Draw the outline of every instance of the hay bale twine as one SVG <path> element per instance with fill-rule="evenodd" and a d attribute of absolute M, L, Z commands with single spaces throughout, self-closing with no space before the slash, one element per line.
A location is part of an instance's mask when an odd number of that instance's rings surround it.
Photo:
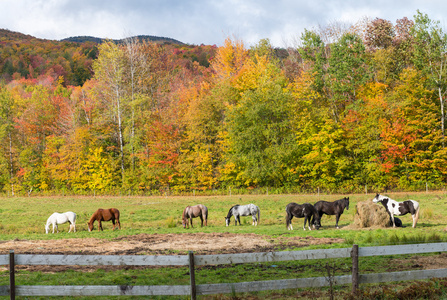
<path fill-rule="evenodd" d="M 356 212 L 354 218 L 354 222 L 352 227 L 357 228 L 380 227 L 390 227 L 390 218 L 384 207 L 382 205 L 374 203 L 370 200 L 368 201 L 358 202 L 356 206 Z"/>

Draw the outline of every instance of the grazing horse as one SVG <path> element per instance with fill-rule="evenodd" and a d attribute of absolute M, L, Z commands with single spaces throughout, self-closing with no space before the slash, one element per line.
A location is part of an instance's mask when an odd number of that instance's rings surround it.
<path fill-rule="evenodd" d="M 197 204 L 199 205 L 191 206 L 187 206 L 184 210 L 182 216 L 182 224 L 184 228 L 188 227 L 189 229 L 188 218 L 190 221 L 191 226 L 193 229 L 193 218 L 200 217 L 201 221 L 201 227 L 203 227 L 204 219 L 205 221 L 205 226 L 207 226 L 208 210 L 206 206 L 201 204 Z"/>
<path fill-rule="evenodd" d="M 113 230 L 115 230 L 115 220 L 118 225 L 118 228 L 121 229 L 119 218 L 120 217 L 120 213 L 118 209 L 114 208 L 109 208 L 111 209 L 99 209 L 95 212 L 93 214 L 88 223 L 88 228 L 90 233 L 93 229 L 93 224 L 95 220 L 98 221 L 98 231 L 103 230 L 101 221 L 112 221 L 113 225 Z"/>
<path fill-rule="evenodd" d="M 238 221 L 240 226 L 241 225 L 240 220 L 240 216 L 252 216 L 253 224 L 251 224 L 257 226 L 258 221 L 260 218 L 260 211 L 259 207 L 253 204 L 248 204 L 246 205 L 236 205 L 230 208 L 229 212 L 228 213 L 226 218 L 225 216 L 226 226 L 229 226 L 231 216 L 234 216 L 235 220 L 235 225 L 237 225 Z"/>
<path fill-rule="evenodd" d="M 309 203 L 305 203 L 301 205 L 293 202 L 286 205 L 286 214 L 287 212 L 286 221 L 286 225 L 288 230 L 293 230 L 292 221 L 291 223 L 293 217 L 302 218 L 304 217 L 304 222 L 303 229 L 306 230 L 306 223 L 307 221 L 309 230 L 312 230 L 310 226 L 311 224 L 311 218 L 313 218 L 315 222 L 312 222 L 313 226 L 318 230 L 320 227 L 320 217 L 317 212 L 313 205 Z"/>
<path fill-rule="evenodd" d="M 395 217 L 394 218 L 394 223 L 396 227 L 404 227 L 401 220 L 399 218 Z M 393 222 L 390 217 L 390 221 L 389 223 L 391 227 L 393 224 Z"/>
<path fill-rule="evenodd" d="M 343 199 L 337 200 L 333 202 L 322 201 L 318 201 L 318 202 L 314 204 L 314 206 L 320 218 L 324 215 L 322 214 L 331 215 L 336 215 L 336 222 L 335 226 L 338 230 L 339 228 L 338 224 L 341 214 L 343 213 L 344 209 L 348 210 L 349 208 L 349 197 L 344 197 Z M 311 221 L 314 222 L 314 219 Z"/>
<path fill-rule="evenodd" d="M 374 204 L 380 202 L 385 208 L 391 219 L 391 224 L 392 222 L 393 227 L 396 227 L 396 223 L 394 219 L 394 215 L 401 216 L 409 213 L 412 215 L 413 223 L 412 227 L 415 228 L 419 217 L 419 203 L 413 200 L 409 200 L 401 202 L 398 202 L 386 196 L 381 195 L 377 193 L 373 200 Z"/>
<path fill-rule="evenodd" d="M 63 224 L 67 222 L 68 222 L 70 223 L 69 232 L 71 232 L 72 228 L 75 233 L 76 231 L 75 225 L 76 221 L 76 215 L 74 212 L 70 212 L 60 213 L 55 212 L 48 218 L 45 227 L 46 234 L 48 234 L 50 228 L 50 224 L 52 224 L 53 229 L 52 233 L 54 233 L 54 231 L 55 227 L 58 234 L 58 224 Z"/>

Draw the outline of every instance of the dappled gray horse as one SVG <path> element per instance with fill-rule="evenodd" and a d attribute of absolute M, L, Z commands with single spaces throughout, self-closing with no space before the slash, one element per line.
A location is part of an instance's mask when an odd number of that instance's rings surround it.
<path fill-rule="evenodd" d="M 249 204 L 245 205 L 236 205 L 230 208 L 230 209 L 226 218 L 225 217 L 226 225 L 227 226 L 229 226 L 231 216 L 234 216 L 235 220 L 235 224 L 236 226 L 239 221 L 239 225 L 241 225 L 240 220 L 240 216 L 250 216 L 251 214 L 253 221 L 253 225 L 257 226 L 258 221 L 260 218 L 260 211 L 259 207 L 253 204 Z"/>

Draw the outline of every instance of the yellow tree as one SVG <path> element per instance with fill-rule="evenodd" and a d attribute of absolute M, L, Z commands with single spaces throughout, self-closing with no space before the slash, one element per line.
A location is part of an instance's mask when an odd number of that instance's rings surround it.
<path fill-rule="evenodd" d="M 95 73 L 95 77 L 104 87 L 102 98 L 105 104 L 106 111 L 104 113 L 110 112 L 112 115 L 110 116 L 116 123 L 120 161 L 120 166 L 122 175 L 122 179 L 124 179 L 125 164 L 124 157 L 124 140 L 123 136 L 124 126 L 123 128 L 125 105 L 125 85 L 124 74 L 125 70 L 124 65 L 124 51 L 117 45 L 110 41 L 106 41 L 99 46 L 99 54 L 98 59 L 94 62 L 93 67 Z"/>

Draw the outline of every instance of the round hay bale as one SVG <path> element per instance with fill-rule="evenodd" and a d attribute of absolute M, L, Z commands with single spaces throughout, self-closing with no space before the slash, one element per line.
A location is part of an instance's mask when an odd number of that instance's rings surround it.
<path fill-rule="evenodd" d="M 354 218 L 354 222 L 352 227 L 357 228 L 380 227 L 390 227 L 390 218 L 388 214 L 383 206 L 372 202 L 373 201 L 365 201 L 357 203 L 356 208 L 356 212 Z"/>

